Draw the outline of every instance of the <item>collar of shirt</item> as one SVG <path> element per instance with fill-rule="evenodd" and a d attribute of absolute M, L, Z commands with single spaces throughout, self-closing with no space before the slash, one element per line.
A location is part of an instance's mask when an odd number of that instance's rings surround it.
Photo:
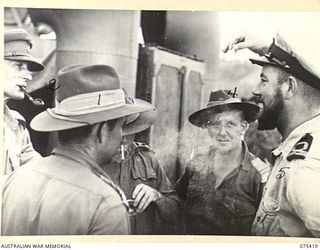
<path fill-rule="evenodd" d="M 97 163 L 87 155 L 84 155 L 83 153 L 69 147 L 60 145 L 59 147 L 54 149 L 52 153 L 54 155 L 59 155 L 70 159 L 76 162 L 77 162 L 83 166 L 90 169 L 96 169 L 104 173 L 107 175 Z"/>
<path fill-rule="evenodd" d="M 276 157 L 280 156 L 280 154 L 282 154 L 286 156 L 291 151 L 294 146 L 305 134 L 314 132 L 320 130 L 319 123 L 320 125 L 320 115 L 317 115 L 317 116 L 303 123 L 294 129 L 289 135 L 286 139 L 286 140 L 281 143 L 278 148 L 277 148 L 271 153 Z"/>
<path fill-rule="evenodd" d="M 245 142 L 244 141 L 240 142 L 242 143 L 241 148 L 242 146 L 242 159 L 238 167 L 237 168 L 241 167 L 242 169 L 246 170 L 250 170 L 250 164 L 248 164 L 250 160 L 250 154 L 247 146 Z M 212 157 L 214 156 L 215 150 L 212 146 L 211 146 L 208 153 L 208 157 L 205 157 L 209 160 Z"/>
<path fill-rule="evenodd" d="M 17 130 L 19 125 L 19 121 L 25 123 L 25 120 L 18 112 L 10 110 L 8 106 L 6 105 L 4 105 L 4 118 L 5 124 L 6 124 L 14 130 Z"/>
<path fill-rule="evenodd" d="M 70 159 L 78 163 L 87 168 L 88 168 L 103 181 L 111 186 L 120 196 L 123 203 L 126 207 L 128 210 L 129 206 L 125 195 L 123 192 L 120 187 L 119 187 L 114 183 L 106 172 L 92 159 L 87 155 L 86 155 L 67 146 L 61 146 L 60 144 L 59 148 L 55 148 L 52 153 L 54 155 L 58 155 L 69 158 Z"/>
<path fill-rule="evenodd" d="M 114 163 L 118 163 L 119 164 L 125 160 L 128 160 L 129 157 L 136 153 L 136 150 L 139 149 L 139 144 L 138 146 L 137 142 L 131 142 L 131 143 L 123 145 L 122 144 L 123 148 L 124 159 L 122 159 L 121 145 L 118 149 L 116 153 L 112 159 L 113 164 Z"/>

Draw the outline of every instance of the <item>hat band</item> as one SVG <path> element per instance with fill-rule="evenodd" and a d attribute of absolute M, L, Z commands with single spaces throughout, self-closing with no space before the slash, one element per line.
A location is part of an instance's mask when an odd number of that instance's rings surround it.
<path fill-rule="evenodd" d="M 30 55 L 31 51 L 30 45 L 27 42 L 23 41 L 16 41 L 14 42 L 6 43 L 5 46 L 5 50 L 4 55 L 5 57 L 14 56 L 19 56 Z"/>
<path fill-rule="evenodd" d="M 215 106 L 220 105 L 231 103 L 241 103 L 241 101 L 239 99 L 235 98 L 231 98 L 223 101 L 212 101 L 207 104 L 208 109 L 210 107 L 211 107 Z"/>
<path fill-rule="evenodd" d="M 10 52 L 5 52 L 4 57 L 4 58 L 8 57 L 21 56 L 26 56 L 30 57 L 30 54 L 24 53 L 21 51 L 12 51 Z"/>
<path fill-rule="evenodd" d="M 59 115 L 67 116 L 71 116 L 82 115 L 97 112 L 109 110 L 124 106 L 125 104 L 125 95 L 122 89 L 112 90 L 100 91 L 82 94 L 66 98 L 60 102 L 56 101 L 55 113 Z"/>
<path fill-rule="evenodd" d="M 50 116 L 56 119 L 66 121 L 78 123 L 83 124 L 90 125 L 90 123 L 83 121 L 76 120 L 68 117 L 59 115 L 55 113 L 50 109 L 49 108 L 46 110 Z"/>

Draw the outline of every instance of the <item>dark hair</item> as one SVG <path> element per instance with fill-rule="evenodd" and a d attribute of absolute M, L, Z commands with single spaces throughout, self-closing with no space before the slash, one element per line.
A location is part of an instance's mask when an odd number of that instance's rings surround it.
<path fill-rule="evenodd" d="M 60 144 L 64 145 L 73 143 L 77 144 L 81 144 L 84 143 L 87 138 L 88 138 L 92 131 L 92 129 L 95 124 L 93 125 L 89 125 L 71 129 L 59 131 L 58 134 L 58 140 Z M 100 123 L 102 125 L 105 123 L 109 124 L 108 125 L 108 130 L 111 131 L 113 130 L 118 119 L 112 119 L 114 120 L 105 121 Z"/>
<path fill-rule="evenodd" d="M 308 98 L 308 103 L 312 104 L 313 103 L 319 103 L 319 100 L 320 90 L 317 89 L 304 81 L 293 75 L 281 69 L 279 69 L 278 74 L 278 80 L 279 84 L 284 82 L 285 81 L 290 77 L 288 76 L 292 76 L 295 78 L 299 85 L 300 90 L 302 91 L 302 95 Z"/>
<path fill-rule="evenodd" d="M 60 144 L 64 145 L 74 143 L 80 144 L 84 142 L 89 136 L 92 131 L 93 125 L 87 125 L 89 126 L 84 126 L 76 128 L 69 129 L 67 130 L 63 130 L 58 132 L 58 140 Z"/>

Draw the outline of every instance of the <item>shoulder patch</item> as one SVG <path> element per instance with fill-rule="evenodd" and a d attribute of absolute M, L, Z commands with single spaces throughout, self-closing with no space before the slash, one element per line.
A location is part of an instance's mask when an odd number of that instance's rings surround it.
<path fill-rule="evenodd" d="M 264 162 L 257 157 L 252 160 L 251 159 L 251 163 L 254 167 L 259 173 L 261 177 L 261 183 L 265 183 L 267 181 L 270 171 L 270 169 L 269 165 Z"/>
<path fill-rule="evenodd" d="M 295 159 L 305 159 L 306 155 L 307 155 L 312 143 L 313 139 L 313 138 L 310 134 L 306 134 L 296 143 L 290 153 L 288 154 L 287 159 L 289 161 L 291 161 Z"/>

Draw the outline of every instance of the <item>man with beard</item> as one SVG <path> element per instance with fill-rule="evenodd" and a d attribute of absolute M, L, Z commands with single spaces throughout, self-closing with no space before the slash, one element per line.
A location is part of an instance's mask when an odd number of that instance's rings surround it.
<path fill-rule="evenodd" d="M 273 39 L 257 40 L 257 36 L 244 35 L 240 36 L 229 44 L 224 51 L 248 48 L 254 52 L 264 56 L 268 60 L 259 60 L 251 59 L 252 63 L 262 66 L 261 78 L 260 82 L 253 92 L 264 108 L 259 119 L 259 129 L 270 129 L 277 128 L 283 137 L 283 143 L 273 151 L 273 167 L 268 180 L 263 197 L 253 224 L 253 234 L 258 235 L 305 237 L 320 237 L 320 193 L 318 189 L 320 185 L 320 156 L 319 152 L 320 142 L 320 57 L 319 34 L 313 31 L 319 27 L 320 22 L 319 18 L 314 20 L 310 27 L 303 23 L 313 34 L 306 34 L 302 40 L 297 39 L 296 35 L 284 32 L 276 35 Z"/>
<path fill-rule="evenodd" d="M 184 202 L 185 229 L 187 234 L 222 235 L 250 235 L 251 227 L 257 209 L 261 198 L 262 190 L 268 174 L 269 168 L 257 157 L 250 153 L 245 143 L 242 139 L 249 126 L 248 122 L 254 121 L 257 117 L 259 110 L 259 106 L 249 103 L 245 103 L 236 98 L 231 98 L 223 90 L 212 92 L 211 93 L 207 108 L 199 110 L 189 116 L 189 120 L 193 125 L 207 129 L 211 139 L 211 144 L 208 152 L 196 155 L 187 165 L 185 172 L 176 185 L 177 193 Z"/>

